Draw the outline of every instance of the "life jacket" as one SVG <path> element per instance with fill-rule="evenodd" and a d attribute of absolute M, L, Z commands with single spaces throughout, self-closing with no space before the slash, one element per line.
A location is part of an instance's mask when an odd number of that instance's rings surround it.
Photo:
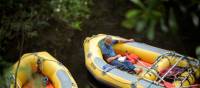
<path fill-rule="evenodd" d="M 50 83 L 46 85 L 46 88 L 53 88 L 55 87 L 51 84 L 53 83 Z"/>
<path fill-rule="evenodd" d="M 175 87 L 172 83 L 165 81 L 163 82 L 165 83 L 163 83 L 166 88 L 175 88 Z"/>
<path fill-rule="evenodd" d="M 150 66 L 152 65 L 148 63 L 141 60 L 140 61 L 140 57 L 135 54 L 131 53 L 125 53 L 125 55 L 127 58 L 127 60 L 133 64 L 137 64 L 139 66 L 144 66 L 148 68 L 152 67 Z"/>
<path fill-rule="evenodd" d="M 125 55 L 127 58 L 127 60 L 134 64 L 138 61 L 136 60 L 139 60 L 139 57 L 137 55 L 130 53 L 125 53 Z"/>

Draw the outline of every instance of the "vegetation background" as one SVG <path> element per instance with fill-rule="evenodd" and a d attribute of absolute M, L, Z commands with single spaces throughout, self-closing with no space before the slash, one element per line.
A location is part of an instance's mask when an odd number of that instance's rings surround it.
<path fill-rule="evenodd" d="M 146 43 L 157 47 L 177 51 L 177 52 L 197 58 L 200 54 L 200 37 L 199 39 L 200 31 L 199 25 L 200 5 L 200 0 L 0 0 L 0 69 L 0 79 L 4 79 L 3 75 L 7 68 L 14 64 L 20 57 L 24 53 L 42 51 L 47 51 L 55 57 L 69 69 L 79 86 L 88 87 L 90 82 L 84 80 L 88 80 L 86 67 L 83 70 L 84 64 L 84 54 L 82 44 L 85 37 L 101 33 L 110 34 L 120 36 L 127 38 L 133 38 L 137 41 Z M 4 85 L 6 83 L 1 80 L 0 85 Z"/>

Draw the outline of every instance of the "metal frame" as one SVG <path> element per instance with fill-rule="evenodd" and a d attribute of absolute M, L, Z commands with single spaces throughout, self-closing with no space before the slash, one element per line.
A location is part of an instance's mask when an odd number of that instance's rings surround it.
<path fill-rule="evenodd" d="M 166 53 L 165 53 L 157 57 L 156 61 L 153 63 L 151 68 L 149 68 L 143 76 L 145 76 L 150 70 L 155 68 L 158 62 L 164 58 L 168 58 L 169 60 L 168 56 L 172 56 L 172 58 L 176 57 L 180 57 L 172 67 L 171 65 L 171 68 L 167 70 L 167 71 L 162 77 L 155 73 L 155 75 L 160 79 L 155 83 L 158 84 L 162 81 L 164 82 L 164 78 L 168 75 L 166 74 L 170 74 L 169 73 L 176 65 L 177 67 L 177 64 L 183 59 L 188 57 L 182 55 L 175 52 L 168 52 Z M 180 88 L 182 84 L 188 77 L 187 75 L 184 79 L 184 80 L 181 81 L 181 83 L 178 88 Z M 191 73 L 192 73 L 192 71 L 188 72 Z M 151 86 L 150 84 L 149 86 Z"/>

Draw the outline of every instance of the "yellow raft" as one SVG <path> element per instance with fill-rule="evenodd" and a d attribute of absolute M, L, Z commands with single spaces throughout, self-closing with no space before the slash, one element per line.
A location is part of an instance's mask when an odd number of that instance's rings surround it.
<path fill-rule="evenodd" d="M 25 54 L 21 57 L 20 66 L 19 64 L 18 74 L 16 78 L 17 80 L 16 85 L 17 83 L 17 88 L 23 88 L 25 84 L 29 81 L 29 77 L 34 73 L 38 72 L 39 71 L 44 75 L 48 77 L 52 83 L 53 87 L 54 88 L 78 88 L 76 83 L 74 79 L 72 77 L 70 73 L 66 67 L 59 62 L 53 57 L 48 53 L 46 52 L 39 52 L 35 53 L 29 53 Z M 13 80 L 15 80 L 15 74 L 17 66 L 17 65 L 19 61 L 13 66 L 11 73 Z M 11 82 L 10 87 L 10 88 L 14 88 L 14 82 Z"/>
<path fill-rule="evenodd" d="M 171 87 L 176 88 L 189 87 L 193 86 L 198 82 L 195 80 L 199 79 L 200 75 L 200 68 L 199 61 L 196 59 L 190 57 L 184 56 L 180 54 L 166 50 L 151 46 L 144 43 L 136 42 L 132 42 L 114 45 L 114 49 L 117 54 L 122 54 L 122 55 L 127 52 L 132 53 L 140 57 L 143 62 L 151 64 L 151 67 L 145 67 L 145 65 L 140 65 L 136 64 L 134 65 L 138 68 L 142 68 L 144 71 L 138 75 L 129 73 L 121 70 L 110 65 L 104 61 L 100 48 L 98 46 L 99 41 L 106 37 L 108 35 L 102 34 L 98 34 L 100 35 L 95 35 L 91 37 L 87 37 L 84 42 L 85 62 L 87 68 L 92 75 L 98 80 L 109 85 L 114 87 L 129 88 L 169 88 Z M 187 68 L 187 69 L 171 82 L 167 82 L 165 79 L 166 77 L 171 71 L 174 67 L 178 67 Z M 123 39 L 125 39 L 117 36 L 112 36 L 112 38 L 116 40 Z M 166 69 L 168 69 L 163 76 L 158 75 Z M 165 85 L 166 81 L 170 86 L 170 87 Z"/>

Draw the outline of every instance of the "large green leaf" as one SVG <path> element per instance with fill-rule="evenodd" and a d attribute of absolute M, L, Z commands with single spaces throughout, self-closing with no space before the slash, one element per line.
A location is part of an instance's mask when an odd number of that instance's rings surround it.
<path fill-rule="evenodd" d="M 196 54 L 198 59 L 200 60 L 200 47 L 199 45 L 196 49 Z"/>
<path fill-rule="evenodd" d="M 152 13 L 152 14 L 155 19 L 159 19 L 161 16 L 161 12 L 155 10 L 150 12 Z"/>
<path fill-rule="evenodd" d="M 122 23 L 123 26 L 129 29 L 130 29 L 136 26 L 139 16 L 141 12 L 140 10 L 134 9 L 135 10 L 131 10 L 126 13 L 126 18 Z"/>
<path fill-rule="evenodd" d="M 130 29 L 134 27 L 135 27 L 136 23 L 134 20 L 130 19 L 127 19 L 122 22 L 122 26 L 126 27 L 126 28 Z"/>
<path fill-rule="evenodd" d="M 161 18 L 160 21 L 161 30 L 165 32 L 169 31 L 168 30 L 168 28 L 165 23 L 163 18 Z"/>
<path fill-rule="evenodd" d="M 155 35 L 154 32 L 155 27 L 156 23 L 156 21 L 155 20 L 151 20 L 148 30 L 147 35 L 148 39 L 153 40 Z"/>
<path fill-rule="evenodd" d="M 137 23 L 136 27 L 136 31 L 140 32 L 143 31 L 146 25 L 146 21 L 145 20 L 141 20 Z"/>
<path fill-rule="evenodd" d="M 131 10 L 126 13 L 126 17 L 127 19 L 132 18 L 132 19 L 137 17 L 141 12 L 141 10 L 140 10 L 135 9 Z"/>
<path fill-rule="evenodd" d="M 145 7 L 143 3 L 142 4 L 141 0 L 131 0 L 133 3 L 144 9 Z"/>
<path fill-rule="evenodd" d="M 173 33 L 175 33 L 177 30 L 177 25 L 175 16 L 173 10 L 171 8 L 169 15 L 169 19 L 168 23 L 169 21 L 169 26 Z"/>
<path fill-rule="evenodd" d="M 192 15 L 192 18 L 194 26 L 198 27 L 199 25 L 199 17 L 194 13 L 190 14 Z"/>

